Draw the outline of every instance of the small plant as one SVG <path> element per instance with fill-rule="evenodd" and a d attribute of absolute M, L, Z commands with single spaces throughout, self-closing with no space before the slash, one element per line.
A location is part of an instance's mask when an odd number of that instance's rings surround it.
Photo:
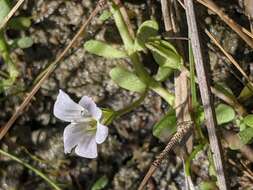
<path fill-rule="evenodd" d="M 163 141 L 169 139 L 177 130 L 177 120 L 174 105 L 174 94 L 163 88 L 162 82 L 166 80 L 175 71 L 179 71 L 182 69 L 187 69 L 183 64 L 182 58 L 172 44 L 162 38 L 158 33 L 159 29 L 158 24 L 155 20 L 148 20 L 141 24 L 137 31 L 135 38 L 132 38 L 117 6 L 112 4 L 110 13 L 106 11 L 101 15 L 100 19 L 104 21 L 113 17 L 122 39 L 123 43 L 123 47 L 116 48 L 107 42 L 93 39 L 84 43 L 84 48 L 87 52 L 109 59 L 129 59 L 132 63 L 132 68 L 128 69 L 120 65 L 113 68 L 110 72 L 111 79 L 119 86 L 124 89 L 141 94 L 142 98 L 138 101 L 121 110 L 104 109 L 102 113 L 101 120 L 103 124 L 108 125 L 116 118 L 134 109 L 141 104 L 149 90 L 154 91 L 164 99 L 169 104 L 169 111 L 153 126 L 153 135 Z M 99 126 L 99 119 L 92 119 L 93 122 L 85 120 L 84 125 L 79 125 L 79 122 L 70 117 L 82 116 L 83 112 L 89 115 L 89 110 L 75 103 L 64 103 L 64 101 L 70 102 L 69 97 L 65 94 L 64 96 L 69 98 L 61 98 L 65 92 L 60 91 L 55 105 L 55 109 L 54 113 L 56 117 L 66 121 L 71 122 L 79 126 L 75 128 L 69 127 L 65 128 L 64 136 L 65 152 L 69 153 L 76 145 L 75 151 L 78 155 L 91 158 L 97 156 L 96 151 L 97 151 L 95 137 L 87 137 L 87 131 L 83 133 L 75 133 L 74 129 L 79 131 L 82 127 L 90 132 L 94 128 L 94 136 L 96 129 L 95 125 Z M 244 144 L 249 143 L 253 136 L 251 132 L 253 118 L 250 114 L 244 118 L 236 119 L 236 114 L 233 108 L 226 104 L 221 103 L 216 106 L 215 111 L 218 125 L 224 126 L 228 123 L 237 121 L 240 128 L 239 136 Z M 187 162 L 186 166 L 189 170 L 189 161 L 193 159 L 199 151 L 203 149 L 206 143 L 201 127 L 205 120 L 204 116 L 203 107 L 197 102 L 196 95 L 195 77 L 194 72 L 191 71 L 192 91 L 195 99 L 194 106 L 193 120 L 196 126 L 199 141 L 195 150 Z M 152 54 L 154 59 L 158 66 L 157 74 L 150 75 L 149 70 L 142 65 L 139 52 L 146 54 L 149 50 Z M 83 154 L 79 152 L 81 139 L 83 143 L 90 141 L 93 146 L 84 145 L 82 151 L 85 152 L 93 152 L 92 156 Z M 103 142 L 108 134 L 107 129 L 105 126 L 101 134 L 103 138 L 99 143 Z M 72 141 L 67 139 L 66 133 L 72 138 L 71 135 L 81 137 Z M 72 110 L 71 115 L 62 117 L 61 114 L 65 113 L 66 109 Z M 225 87 L 223 87 L 226 91 L 224 94 L 232 92 Z M 72 142 L 71 146 L 67 146 L 68 142 Z M 70 109 L 75 104 L 76 109 Z M 191 65 L 191 70 L 195 69 Z M 90 128 L 92 122 L 94 126 Z M 55 111 L 59 111 L 60 115 Z M 99 130 L 95 134 L 100 133 Z M 64 105 L 62 107 L 58 105 Z"/>
<path fill-rule="evenodd" d="M 25 30 L 30 27 L 31 23 L 31 19 L 27 17 L 23 17 L 19 16 L 21 17 L 16 17 L 11 19 L 6 28 L 6 29 L 0 31 L 0 63 L 3 64 L 1 69 L 0 76 L 0 93 L 4 92 L 8 89 L 13 86 L 19 74 L 18 68 L 12 59 L 10 55 L 13 49 L 18 48 L 27 48 L 31 46 L 32 46 L 33 42 L 31 38 L 23 35 L 21 37 L 14 39 L 11 40 L 7 38 L 6 31 L 8 29 L 16 30 L 20 31 Z M 0 23 L 5 18 L 10 11 L 11 5 L 10 1 L 8 0 L 0 0 L 0 8 L 1 6 L 0 15 Z"/>

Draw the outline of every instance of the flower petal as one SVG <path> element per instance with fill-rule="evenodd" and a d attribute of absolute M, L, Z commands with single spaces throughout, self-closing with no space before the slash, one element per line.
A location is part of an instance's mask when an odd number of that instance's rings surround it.
<path fill-rule="evenodd" d="M 75 153 L 80 156 L 83 157 L 93 159 L 91 158 L 96 158 L 97 156 L 97 146 L 94 134 L 88 134 L 90 135 L 83 136 L 81 143 L 80 141 L 79 143 L 75 149 Z"/>
<path fill-rule="evenodd" d="M 108 135 L 108 127 L 105 126 L 99 123 L 97 126 L 96 137 L 96 143 L 100 144 L 104 142 L 106 139 Z"/>
<path fill-rule="evenodd" d="M 67 153 L 71 153 L 71 151 L 74 147 L 78 145 L 78 143 L 84 138 L 82 137 L 86 135 L 85 125 L 84 127 L 83 124 L 76 124 L 70 123 L 64 130 L 63 138 L 64 140 L 64 152 Z"/>
<path fill-rule="evenodd" d="M 73 101 L 64 91 L 60 90 L 55 103 L 54 106 L 54 113 L 55 117 L 64 121 L 70 122 L 77 121 L 81 121 L 83 117 L 82 114 L 85 110 L 83 107 Z"/>
<path fill-rule="evenodd" d="M 98 107 L 97 107 L 96 103 L 92 100 L 93 99 L 87 96 L 83 96 L 79 102 L 80 105 L 84 107 L 84 108 L 88 110 L 88 111 L 92 116 L 93 117 L 97 120 L 101 120 L 100 119 L 102 115 L 102 110 Z"/>

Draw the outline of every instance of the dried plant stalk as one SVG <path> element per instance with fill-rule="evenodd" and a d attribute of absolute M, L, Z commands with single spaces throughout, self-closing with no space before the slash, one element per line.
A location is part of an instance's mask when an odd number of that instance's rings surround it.
<path fill-rule="evenodd" d="M 200 3 L 208 8 L 215 13 L 233 30 L 252 48 L 253 48 L 253 40 L 248 36 L 244 33 L 242 27 L 231 19 L 228 15 L 224 13 L 224 11 L 217 6 L 212 0 L 196 0 Z"/>
<path fill-rule="evenodd" d="M 203 59 L 200 44 L 194 9 L 192 0 L 184 0 L 186 13 L 189 32 L 189 36 L 191 40 L 193 53 L 195 62 L 201 97 L 203 103 L 206 121 L 206 125 L 207 127 L 210 145 L 217 174 L 217 179 L 218 185 L 221 190 L 225 190 L 229 189 L 229 184 L 227 183 L 227 179 L 225 174 L 224 165 L 222 154 L 222 149 L 218 135 L 216 131 L 217 123 L 216 118 L 214 113 L 214 109 L 210 91 L 210 86 L 208 82 L 207 76 Z"/>
<path fill-rule="evenodd" d="M 169 142 L 165 148 L 158 156 L 154 162 L 153 162 L 145 176 L 140 185 L 138 189 L 139 190 L 143 190 L 146 184 L 149 180 L 152 175 L 153 175 L 155 171 L 160 165 L 165 158 L 176 145 L 180 143 L 187 134 L 189 134 L 191 127 L 192 129 L 193 124 L 191 121 L 189 122 L 184 122 L 179 124 L 178 126 L 178 130 L 175 135 L 171 138 Z"/>

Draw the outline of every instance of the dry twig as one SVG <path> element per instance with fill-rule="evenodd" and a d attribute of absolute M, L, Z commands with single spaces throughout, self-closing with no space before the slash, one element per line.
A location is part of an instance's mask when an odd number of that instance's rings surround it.
<path fill-rule="evenodd" d="M 34 86 L 20 105 L 6 124 L 1 128 L 0 135 L 0 140 L 2 139 L 16 120 L 21 114 L 24 110 L 33 97 L 35 95 L 42 85 L 54 70 L 58 65 L 59 63 L 65 56 L 69 50 L 74 44 L 76 41 L 83 33 L 85 29 L 91 21 L 97 14 L 105 5 L 106 4 L 106 0 L 100 0 L 95 8 L 89 17 L 81 27 L 75 35 L 67 46 L 62 52 L 56 59 L 53 63 L 51 63 L 45 74 L 41 78 Z"/>
<path fill-rule="evenodd" d="M 215 13 L 233 30 L 252 48 L 253 48 L 253 40 L 246 35 L 243 31 L 241 26 L 232 20 L 228 15 L 224 13 L 224 11 L 217 6 L 212 0 L 196 0 L 200 3 L 208 8 Z"/>
<path fill-rule="evenodd" d="M 201 97 L 203 103 L 206 121 L 206 124 L 208 132 L 210 144 L 211 151 L 212 151 L 215 168 L 216 168 L 218 185 L 221 190 L 225 190 L 229 189 L 229 185 L 228 185 L 223 164 L 221 144 L 217 135 L 216 130 L 217 123 L 216 118 L 214 113 L 214 109 L 211 97 L 210 88 L 207 77 L 205 67 L 203 60 L 198 33 L 194 9 L 192 0 L 184 0 L 188 26 L 189 33 L 189 37 L 191 41 L 193 53 L 196 66 L 197 76 L 199 84 Z"/>
<path fill-rule="evenodd" d="M 165 29 L 168 33 L 170 31 L 174 28 L 173 27 L 171 19 L 171 16 L 170 11 L 171 13 L 169 6 L 168 0 L 161 0 L 161 5 L 162 13 L 164 21 Z"/>
<path fill-rule="evenodd" d="M 127 11 L 124 5 L 121 1 L 122 0 L 113 0 L 116 5 L 118 6 L 124 20 L 126 24 L 131 37 L 132 37 L 133 40 L 135 36 L 135 35 L 134 31 L 132 27 L 131 22 L 128 15 Z"/>
<path fill-rule="evenodd" d="M 165 148 L 159 155 L 154 162 L 153 162 L 145 176 L 140 185 L 138 188 L 138 190 L 143 190 L 146 184 L 149 180 L 152 175 L 153 175 L 155 171 L 160 165 L 165 158 L 175 146 L 176 145 L 180 143 L 186 135 L 187 134 L 189 134 L 190 130 L 192 127 L 193 123 L 191 122 L 184 122 L 178 125 L 178 129 L 175 135 L 171 138 L 169 142 Z"/>

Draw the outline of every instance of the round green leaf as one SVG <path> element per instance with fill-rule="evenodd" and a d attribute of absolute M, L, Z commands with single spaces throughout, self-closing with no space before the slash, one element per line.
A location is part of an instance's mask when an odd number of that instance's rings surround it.
<path fill-rule="evenodd" d="M 155 60 L 160 66 L 167 67 L 180 70 L 182 66 L 182 58 L 177 52 L 174 47 L 169 43 L 163 40 L 154 40 L 156 41 L 151 41 L 145 44 L 147 48 L 151 51 L 153 56 Z"/>
<path fill-rule="evenodd" d="M 10 10 L 10 4 L 9 0 L 0 0 L 0 22 L 2 22 L 2 20 L 6 17 Z"/>
<path fill-rule="evenodd" d="M 127 55 L 124 51 L 118 50 L 110 45 L 104 42 L 96 40 L 88 40 L 84 45 L 85 50 L 96 55 L 101 56 L 107 58 L 123 58 L 127 57 Z"/>
<path fill-rule="evenodd" d="M 144 22 L 143 22 L 139 28 L 138 29 L 136 38 L 135 43 L 135 50 L 140 51 L 144 49 L 145 49 L 145 44 L 150 38 L 155 37 L 158 35 L 158 31 L 159 27 L 157 22 L 154 20 L 148 20 Z"/>
<path fill-rule="evenodd" d="M 144 83 L 133 73 L 124 68 L 120 67 L 114 67 L 110 72 L 110 76 L 114 82 L 120 86 L 121 87 L 128 90 L 136 92 L 140 92 L 141 93 L 145 91 L 146 87 L 145 83 Z"/>
<path fill-rule="evenodd" d="M 250 114 L 246 116 L 243 120 L 243 121 L 247 126 L 252 127 L 253 127 L 253 114 Z"/>
<path fill-rule="evenodd" d="M 31 37 L 21 37 L 23 38 L 19 38 L 17 41 L 17 43 L 18 47 L 22 48 L 22 49 L 31 47 L 33 45 L 33 41 Z"/>
<path fill-rule="evenodd" d="M 153 135 L 158 138 L 162 141 L 166 142 L 176 131 L 176 115 L 174 110 L 171 110 L 164 116 L 162 118 L 159 122 L 154 125 L 153 130 Z"/>
<path fill-rule="evenodd" d="M 246 127 L 245 129 L 239 132 L 239 137 L 241 141 L 243 144 L 247 144 L 251 142 L 253 138 L 253 128 L 251 127 Z"/>
<path fill-rule="evenodd" d="M 216 108 L 215 110 L 216 114 L 217 122 L 219 125 L 230 122 L 231 121 L 235 118 L 235 112 L 232 107 L 229 106 L 225 104 L 219 104 Z"/>
<path fill-rule="evenodd" d="M 154 75 L 155 80 L 160 82 L 164 81 L 173 73 L 173 69 L 166 67 L 159 67 L 157 72 L 155 76 Z"/>

